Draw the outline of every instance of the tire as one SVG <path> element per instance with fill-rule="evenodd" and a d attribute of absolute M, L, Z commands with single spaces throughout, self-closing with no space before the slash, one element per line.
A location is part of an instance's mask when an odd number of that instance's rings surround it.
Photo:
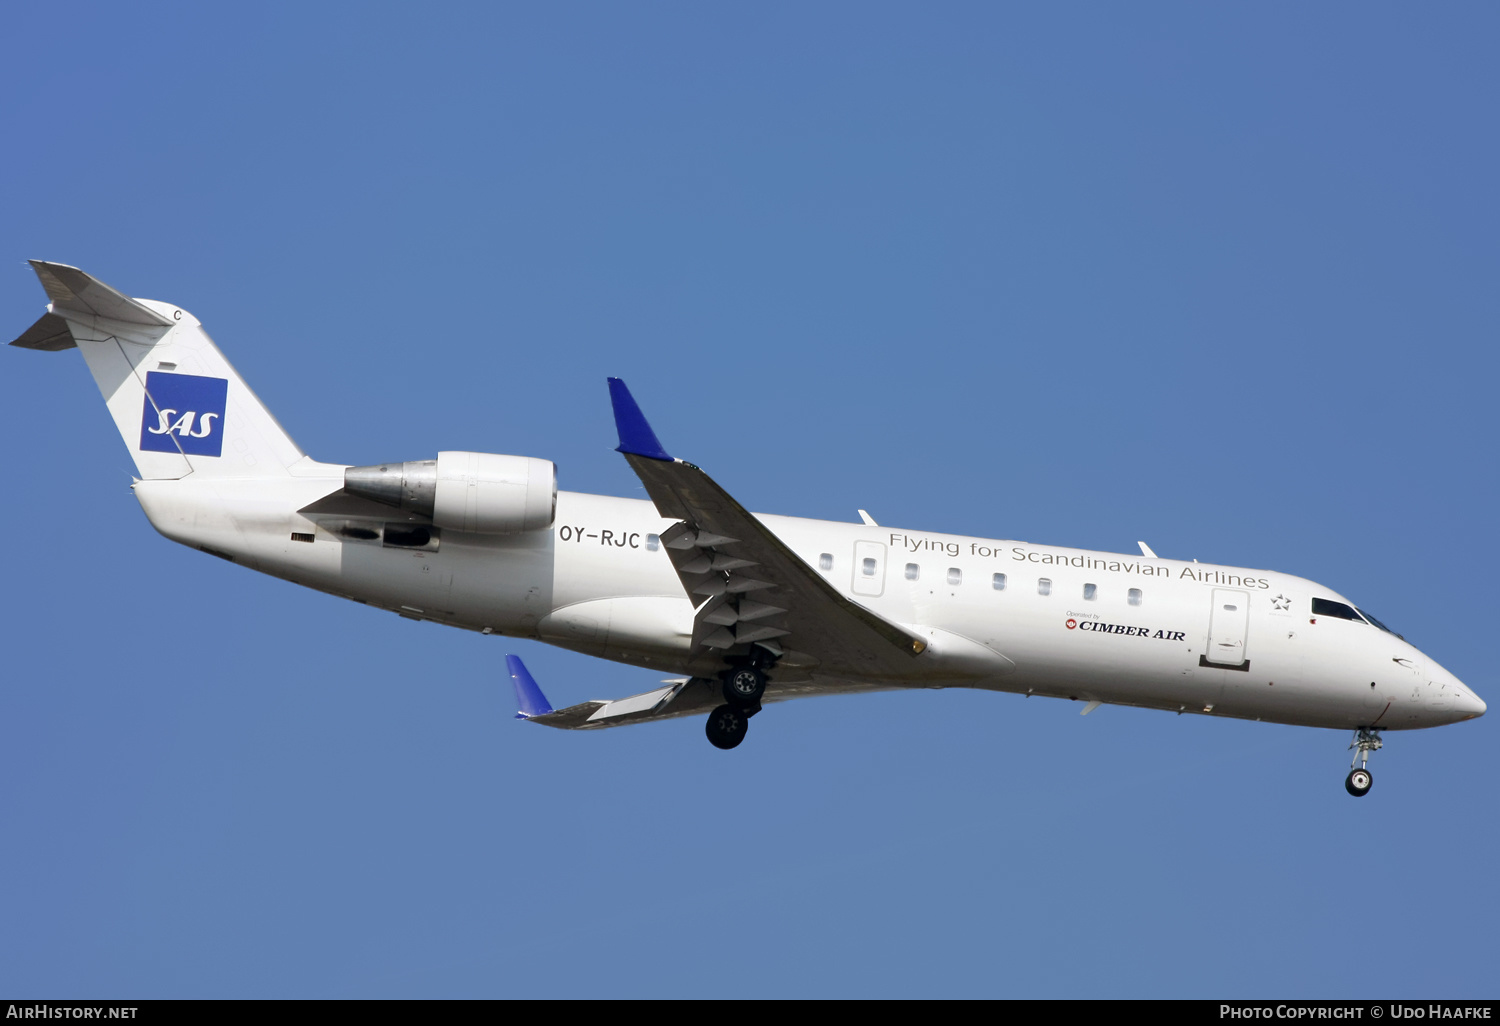
<path fill-rule="evenodd" d="M 724 677 L 723 694 L 726 702 L 731 705 L 741 707 L 751 707 L 759 705 L 766 686 L 766 676 L 759 670 L 750 666 L 737 666 Z"/>
<path fill-rule="evenodd" d="M 1365 769 L 1356 769 L 1351 771 L 1346 779 L 1345 786 L 1348 793 L 1353 796 L 1358 797 L 1364 796 L 1371 788 L 1373 781 L 1372 775 Z"/>
<path fill-rule="evenodd" d="M 737 747 L 745 738 L 748 727 L 748 718 L 738 709 L 729 705 L 724 705 L 715 709 L 708 718 L 705 733 L 710 743 L 721 750 L 728 750 Z"/>

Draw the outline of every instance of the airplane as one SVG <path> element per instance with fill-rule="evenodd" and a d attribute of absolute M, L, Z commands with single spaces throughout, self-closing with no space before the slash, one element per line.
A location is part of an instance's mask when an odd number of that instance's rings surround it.
<path fill-rule="evenodd" d="M 540 458 L 458 451 L 364 467 L 319 462 L 304 454 L 226 360 L 194 316 L 175 304 L 129 297 L 68 264 L 29 261 L 49 298 L 47 311 L 11 345 L 44 352 L 79 348 L 138 470 L 132 489 L 152 526 L 168 539 L 263 573 L 418 620 L 545 643 L 675 676 L 643 694 L 553 709 L 518 655 L 506 657 L 522 719 L 556 728 L 589 730 L 701 714 L 710 743 L 731 750 L 746 738 L 749 720 L 773 703 L 803 697 L 906 688 L 963 687 L 1084 702 L 1084 716 L 1105 704 L 1353 731 L 1347 793 L 1362 797 L 1371 789 L 1370 755 L 1382 747 L 1381 732 L 1438 726 L 1478 718 L 1487 706 L 1469 687 L 1352 601 L 1316 582 L 1288 574 L 1159 558 L 1144 541 L 1138 556 L 880 526 L 862 509 L 859 524 L 750 513 L 697 466 L 668 454 L 622 379 L 608 378 L 620 451 L 644 485 L 650 501 L 559 491 L 555 464 Z"/>

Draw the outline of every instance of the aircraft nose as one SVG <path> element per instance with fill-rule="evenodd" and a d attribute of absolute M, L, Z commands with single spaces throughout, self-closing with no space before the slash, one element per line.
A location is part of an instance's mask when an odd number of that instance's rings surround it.
<path fill-rule="evenodd" d="M 1459 690 L 1459 697 L 1455 703 L 1456 709 L 1463 719 L 1473 719 L 1484 715 L 1487 710 L 1486 703 L 1466 687 Z"/>

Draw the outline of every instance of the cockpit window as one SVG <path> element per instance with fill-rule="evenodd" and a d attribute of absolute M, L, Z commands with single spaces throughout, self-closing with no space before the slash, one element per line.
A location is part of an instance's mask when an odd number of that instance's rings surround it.
<path fill-rule="evenodd" d="M 1360 614 L 1371 624 L 1384 631 L 1404 640 L 1404 636 L 1398 634 L 1373 616 L 1364 610 L 1359 610 Z"/>
<path fill-rule="evenodd" d="M 1312 613 L 1316 616 L 1329 616 L 1359 622 L 1364 622 L 1404 640 L 1403 636 L 1398 634 L 1369 614 L 1343 603 L 1325 599 L 1312 598 Z"/>
<path fill-rule="evenodd" d="M 1334 617 L 1359 622 L 1363 622 L 1361 617 L 1353 607 L 1346 604 L 1330 600 L 1313 597 L 1311 609 L 1313 615 Z"/>

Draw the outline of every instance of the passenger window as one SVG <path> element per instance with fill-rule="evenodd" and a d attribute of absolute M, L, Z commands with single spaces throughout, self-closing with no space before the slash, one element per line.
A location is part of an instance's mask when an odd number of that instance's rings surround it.
<path fill-rule="evenodd" d="M 1226 611 L 1237 611 L 1237 606 L 1232 604 L 1225 604 L 1223 608 Z"/>
<path fill-rule="evenodd" d="M 1128 601 L 1131 606 L 1141 606 L 1143 594 L 1141 589 L 1131 588 L 1128 592 Z"/>
<path fill-rule="evenodd" d="M 1090 583 L 1085 583 L 1083 590 L 1083 598 L 1087 601 L 1092 601 L 1096 600 L 1097 594 L 1097 585 Z"/>
<path fill-rule="evenodd" d="M 1038 580 L 1038 594 L 1044 596 L 1050 595 L 1053 582 L 1049 579 L 1043 578 Z"/>
<path fill-rule="evenodd" d="M 992 577 L 992 586 L 994 590 L 1005 590 L 1007 583 L 1007 575 L 1003 573 L 995 573 Z"/>
<path fill-rule="evenodd" d="M 822 553 L 819 558 L 819 569 L 826 571 L 832 570 L 833 566 L 833 557 L 831 553 Z"/>
<path fill-rule="evenodd" d="M 905 564 L 905 578 L 911 581 L 915 581 L 919 580 L 920 574 L 920 569 L 918 564 L 912 563 Z"/>
<path fill-rule="evenodd" d="M 659 534 L 647 534 L 646 539 L 646 547 L 648 551 L 658 551 L 660 544 Z"/>
<path fill-rule="evenodd" d="M 877 561 L 873 558 L 866 557 L 862 560 L 861 571 L 863 576 L 872 577 L 876 574 Z"/>
<path fill-rule="evenodd" d="M 959 585 L 962 581 L 962 571 L 958 568 L 950 567 L 947 572 L 946 580 L 949 585 Z"/>

